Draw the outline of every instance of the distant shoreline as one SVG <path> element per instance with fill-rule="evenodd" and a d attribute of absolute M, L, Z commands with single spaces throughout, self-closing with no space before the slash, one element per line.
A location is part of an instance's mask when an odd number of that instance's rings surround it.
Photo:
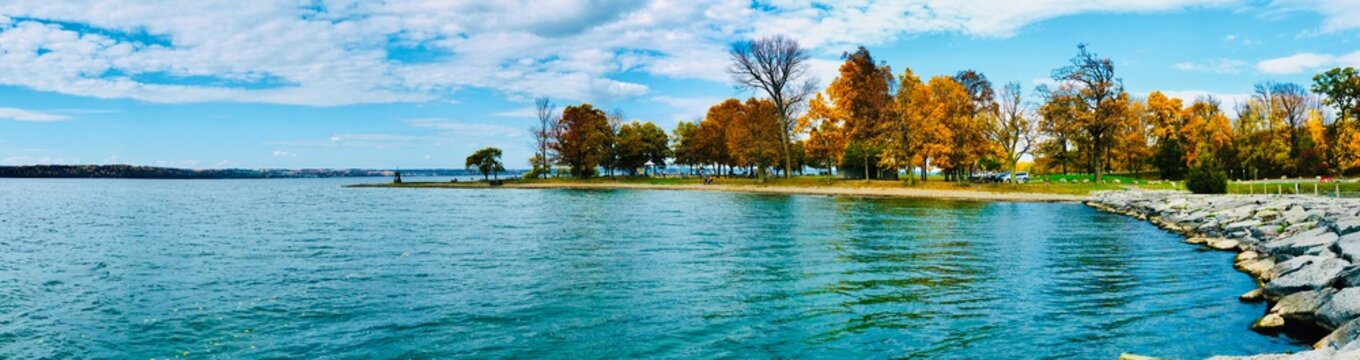
<path fill-rule="evenodd" d="M 472 172 L 462 169 L 412 169 L 402 170 L 380 169 L 361 169 L 357 168 L 339 169 L 312 168 L 308 169 L 192 169 L 129 165 L 26 165 L 24 166 L 0 166 L 0 178 L 82 179 L 167 179 L 171 180 L 186 179 L 266 179 L 289 178 L 341 178 L 390 177 L 397 173 L 410 177 L 439 176 L 474 176 Z M 516 172 L 508 172 L 510 176 Z"/>
<path fill-rule="evenodd" d="M 651 190 L 706 191 L 763 194 L 816 195 L 872 197 L 911 198 L 982 201 L 1039 202 L 1079 202 L 1088 198 L 1081 195 L 1028 192 L 994 192 L 977 190 L 951 189 L 937 189 L 902 187 L 871 187 L 780 185 L 694 184 L 655 184 L 604 182 L 534 182 L 522 183 L 508 182 L 500 186 L 491 186 L 484 182 L 406 182 L 404 183 L 380 183 L 348 185 L 353 188 L 434 188 L 457 189 L 596 189 Z"/>

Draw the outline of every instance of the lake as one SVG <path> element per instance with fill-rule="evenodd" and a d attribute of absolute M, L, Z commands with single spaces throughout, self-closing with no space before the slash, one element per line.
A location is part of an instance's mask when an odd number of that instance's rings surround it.
<path fill-rule="evenodd" d="M 1251 278 L 1231 269 L 1231 253 L 1199 251 L 1173 234 L 1136 219 L 1098 212 L 1081 204 L 1008 203 L 636 190 L 613 191 L 342 188 L 344 184 L 386 181 L 375 179 L 197 180 L 192 181 L 0 179 L 0 358 L 274 358 L 607 358 L 630 357 L 691 358 L 1044 358 L 1113 359 L 1122 351 L 1182 358 L 1302 350 L 1302 344 L 1249 331 L 1250 323 L 1264 312 L 1264 305 L 1239 303 L 1235 297 L 1255 287 Z"/>

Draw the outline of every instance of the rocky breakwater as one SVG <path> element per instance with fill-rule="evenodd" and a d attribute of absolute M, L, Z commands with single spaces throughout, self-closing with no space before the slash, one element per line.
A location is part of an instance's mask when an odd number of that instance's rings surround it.
<path fill-rule="evenodd" d="M 1097 209 L 1144 219 L 1165 229 L 1184 234 L 1189 242 L 1220 250 L 1239 252 L 1235 259 L 1235 268 L 1256 278 L 1260 287 L 1240 296 L 1241 301 L 1265 301 L 1270 304 L 1268 312 L 1252 325 L 1255 330 L 1266 332 L 1288 332 L 1302 338 L 1320 338 L 1314 345 L 1315 350 L 1295 354 L 1259 355 L 1251 358 L 1265 359 L 1302 358 L 1360 358 L 1360 281 L 1360 199 L 1340 199 L 1312 196 L 1230 195 L 1194 195 L 1182 192 L 1158 191 L 1116 191 L 1096 194 L 1084 203 Z"/>

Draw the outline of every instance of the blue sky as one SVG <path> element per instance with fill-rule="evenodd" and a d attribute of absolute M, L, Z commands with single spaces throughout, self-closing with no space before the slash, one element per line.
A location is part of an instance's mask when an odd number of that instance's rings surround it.
<path fill-rule="evenodd" d="M 509 167 L 524 167 L 531 151 L 532 98 L 547 96 L 564 105 L 588 102 L 670 128 L 680 119 L 695 119 L 721 98 L 750 96 L 733 89 L 725 72 L 725 48 L 731 41 L 773 34 L 789 35 L 814 51 L 812 71 L 824 84 L 833 78 L 840 54 L 862 44 L 897 72 L 908 66 L 919 75 L 951 74 L 961 69 L 978 69 L 996 83 L 1016 81 L 1031 89 L 1074 54 L 1077 42 L 1113 60 L 1129 91 L 1139 96 L 1156 89 L 1188 99 L 1210 93 L 1230 104 L 1244 97 L 1254 83 L 1267 80 L 1306 83 L 1320 68 L 1360 65 L 1360 1 L 1109 0 L 987 1 L 517 1 L 302 1 L 15 1 L 0 3 L 0 164 L 128 164 L 202 168 L 460 168 L 466 155 L 483 146 L 503 147 Z"/>

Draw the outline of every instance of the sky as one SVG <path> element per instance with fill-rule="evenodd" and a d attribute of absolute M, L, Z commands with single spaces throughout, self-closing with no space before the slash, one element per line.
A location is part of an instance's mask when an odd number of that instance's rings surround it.
<path fill-rule="evenodd" d="M 732 86 L 726 52 L 732 42 L 773 35 L 790 36 L 812 52 L 810 71 L 823 85 L 834 79 L 842 54 L 863 45 L 896 73 L 909 67 L 918 75 L 951 75 L 966 68 L 980 71 L 996 84 L 1019 82 L 1026 90 L 1049 81 L 1050 71 L 1067 63 L 1080 43 L 1113 62 L 1128 91 L 1138 97 L 1155 90 L 1186 99 L 1212 94 L 1230 106 L 1263 80 L 1309 84 L 1314 73 L 1336 66 L 1360 66 L 1360 1 L 1110 0 L 973 1 L 969 0 L 832 1 L 612 0 L 464 1 L 460 0 L 304 1 L 7 0 L 0 4 L 0 165 L 63 164 L 125 164 L 198 168 L 463 168 L 465 156 L 486 145 L 503 148 L 507 168 L 525 168 L 532 151 L 533 98 L 550 97 L 559 107 L 586 102 L 670 129 L 679 121 L 700 118 L 708 107 L 726 98 L 753 96 Z"/>

